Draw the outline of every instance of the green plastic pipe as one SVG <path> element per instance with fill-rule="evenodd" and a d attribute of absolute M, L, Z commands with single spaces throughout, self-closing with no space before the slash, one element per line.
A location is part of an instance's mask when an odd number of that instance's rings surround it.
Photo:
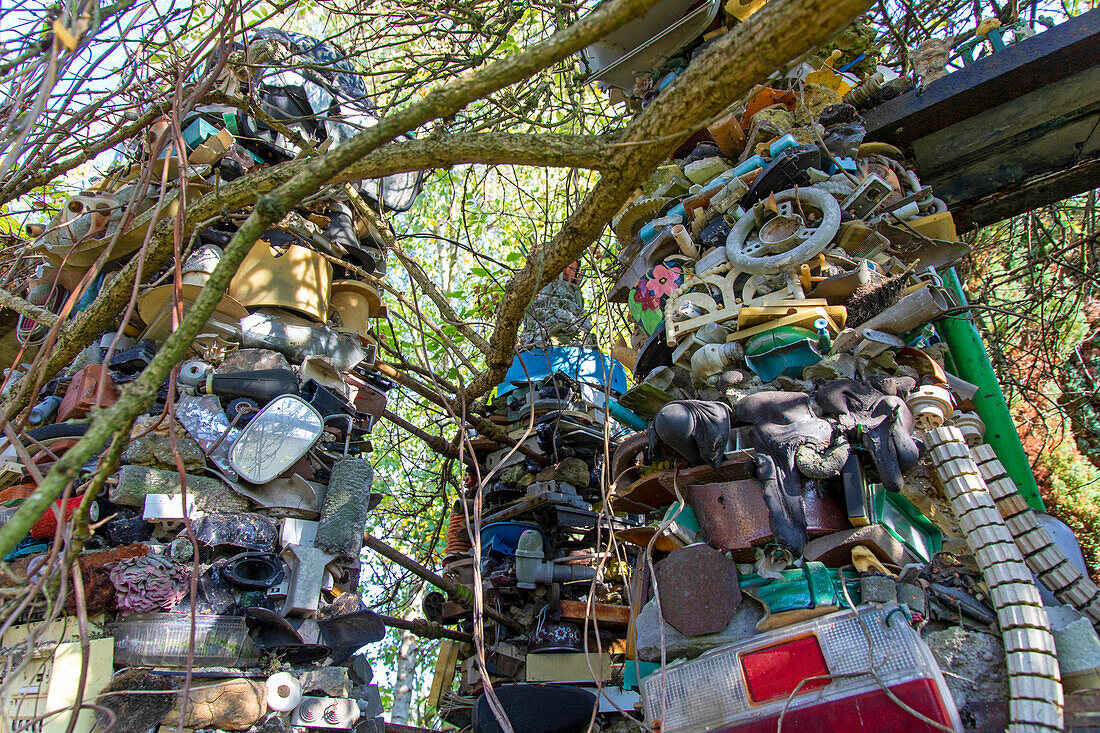
<path fill-rule="evenodd" d="M 1020 493 L 1032 508 L 1043 511 L 1044 507 L 1028 457 L 1024 450 L 1004 396 L 981 338 L 969 312 L 941 318 L 935 324 L 948 345 L 956 376 L 976 385 L 978 389 L 973 401 L 977 412 L 985 424 L 985 440 L 994 450 Z M 945 287 L 952 292 L 960 305 L 969 305 L 954 267 L 941 275 Z"/>

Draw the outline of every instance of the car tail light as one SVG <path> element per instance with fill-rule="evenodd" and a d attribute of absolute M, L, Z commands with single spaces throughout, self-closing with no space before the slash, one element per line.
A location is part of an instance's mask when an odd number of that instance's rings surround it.
<path fill-rule="evenodd" d="M 775 732 L 782 713 L 784 731 L 831 730 L 912 733 L 937 730 L 895 703 L 870 673 L 873 664 L 879 679 L 899 700 L 937 723 L 961 731 L 961 721 L 932 654 L 894 605 L 882 607 L 861 606 L 858 613 L 844 611 L 748 639 L 740 643 L 713 650 L 695 659 L 670 665 L 640 681 L 646 720 L 652 726 L 659 724 L 663 733 L 700 733 L 711 731 L 746 733 Z M 814 679 L 798 687 L 803 680 L 830 674 L 832 678 Z M 869 657 L 867 632 L 873 641 Z"/>
<path fill-rule="evenodd" d="M 785 697 L 797 689 L 802 693 L 828 684 L 828 679 L 811 679 L 829 674 L 818 640 L 814 635 L 778 644 L 741 655 L 741 665 L 751 702 L 762 703 L 781 696 Z"/>

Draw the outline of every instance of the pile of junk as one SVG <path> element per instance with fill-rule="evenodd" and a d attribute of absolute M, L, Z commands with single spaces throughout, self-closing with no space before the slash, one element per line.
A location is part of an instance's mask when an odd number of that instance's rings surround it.
<path fill-rule="evenodd" d="M 155 407 L 135 422 L 113 475 L 96 475 L 100 455 L 82 467 L 54 510 L 46 512 L 4 561 L 17 578 L 57 590 L 58 603 L 25 603 L 2 625 L 0 672 L 5 687 L 4 715 L 14 729 L 85 733 L 95 727 L 125 733 L 174 729 L 383 731 L 383 704 L 365 648 L 387 634 L 383 618 L 366 607 L 360 597 L 360 554 L 369 513 L 383 497 L 372 491 L 371 430 L 384 409 L 393 383 L 375 368 L 377 342 L 372 323 L 386 312 L 381 297 L 386 255 L 378 210 L 406 210 L 420 191 L 417 173 L 329 188 L 294 210 L 251 248 L 206 325 L 157 395 Z M 225 53 L 215 87 L 243 104 L 197 107 L 183 118 L 178 139 L 162 119 L 122 149 L 120 163 L 65 205 L 47 225 L 33 226 L 35 267 L 27 299 L 61 317 L 78 313 L 94 300 L 107 278 L 138 255 L 153 226 L 189 201 L 254 169 L 288 160 L 299 154 L 298 144 L 336 144 L 373 119 L 361 79 L 335 47 L 301 35 L 267 29 Z M 41 386 L 20 433 L 8 432 L 0 458 L 0 523 L 7 522 L 48 471 L 87 432 L 89 413 L 116 403 L 121 391 L 145 369 L 198 296 L 248 209 L 205 223 L 171 265 L 139 292 L 134 312 L 127 311 L 62 373 Z M 26 360 L 7 373 L 9 386 L 49 346 L 47 325 L 22 317 L 18 333 Z M 87 532 L 70 577 L 58 577 L 59 557 L 80 530 Z M 89 510 L 90 526 L 75 529 L 68 520 L 79 506 Z M 73 724 L 68 713 L 84 703 Z"/>
<path fill-rule="evenodd" d="M 770 80 L 681 145 L 610 222 L 620 252 L 611 276 L 595 289 L 628 309 L 634 332 L 602 353 L 591 335 L 573 267 L 539 294 L 526 315 L 517 356 L 489 406 L 517 446 L 502 445 L 469 428 L 473 454 L 465 493 L 452 509 L 442 574 L 484 595 L 484 605 L 504 621 L 476 618 L 472 607 L 437 598 L 431 612 L 443 624 L 485 622 L 484 646 L 444 641 L 436 664 L 431 702 L 447 722 L 482 733 L 501 731 L 501 714 L 524 733 L 648 730 L 671 732 L 809 730 L 1063 730 L 1064 701 L 1075 692 L 1100 689 L 1100 589 L 1089 579 L 1077 540 L 1069 528 L 1046 513 L 953 265 L 966 256 L 950 211 L 920 179 L 902 150 L 868 139 L 859 110 L 888 95 L 874 63 L 873 35 L 857 24 L 808 63 Z M 642 107 L 692 61 L 690 56 L 761 4 L 667 2 L 585 52 L 593 76 L 617 98 Z"/>

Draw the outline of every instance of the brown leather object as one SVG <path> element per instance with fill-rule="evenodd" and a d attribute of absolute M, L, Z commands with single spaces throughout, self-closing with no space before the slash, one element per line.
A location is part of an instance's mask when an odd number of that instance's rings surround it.
<path fill-rule="evenodd" d="M 918 561 L 908 550 L 881 525 L 873 524 L 866 526 L 853 528 L 820 537 L 807 543 L 803 552 L 803 557 L 808 560 L 821 562 L 829 567 L 840 567 L 852 563 L 851 550 L 857 546 L 865 546 L 882 562 L 899 566 Z"/>
<path fill-rule="evenodd" d="M 104 382 L 102 408 L 112 405 L 118 400 L 118 394 L 109 372 L 100 364 L 92 364 L 81 370 L 73 377 L 58 409 L 57 422 L 63 422 L 69 419 L 87 416 L 95 404 L 101 381 Z"/>
<path fill-rule="evenodd" d="M 762 484 L 755 479 L 742 479 L 720 483 L 688 485 L 682 488 L 684 496 L 698 518 L 709 544 L 722 551 L 731 551 L 737 562 L 752 562 L 753 548 L 773 541 L 768 510 L 764 500 Z M 851 528 L 843 505 L 831 491 L 819 487 L 808 489 L 803 496 L 808 532 L 810 536 L 820 536 Z"/>

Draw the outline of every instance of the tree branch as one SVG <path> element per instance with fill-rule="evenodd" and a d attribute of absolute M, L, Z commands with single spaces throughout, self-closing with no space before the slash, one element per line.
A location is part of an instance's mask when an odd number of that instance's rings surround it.
<path fill-rule="evenodd" d="M 498 317 L 490 342 L 487 371 L 476 376 L 466 392 L 473 397 L 481 396 L 500 382 L 511 364 L 522 315 L 536 292 L 558 275 L 599 237 L 610 220 L 635 189 L 649 177 L 654 169 L 692 132 L 750 90 L 753 85 L 807 51 L 821 44 L 867 9 L 871 0 L 784 0 L 772 2 L 714 42 L 628 126 L 617 142 L 603 175 L 549 244 L 533 251 L 522 269 L 508 281 L 498 312 Z"/>
<path fill-rule="evenodd" d="M 611 0 L 578 22 L 538 44 L 472 73 L 464 74 L 420 100 L 386 117 L 331 151 L 310 160 L 289 181 L 256 199 L 255 207 L 224 249 L 223 255 L 185 316 L 138 378 L 122 391 L 116 404 L 93 413 L 87 433 L 53 465 L 41 483 L 0 529 L 0 557 L 8 554 L 116 430 L 150 408 L 161 385 L 211 315 L 244 257 L 266 230 L 306 196 L 331 183 L 334 177 L 381 145 L 433 119 L 452 115 L 468 104 L 564 58 L 644 12 L 657 0 Z M 171 251 L 173 221 L 158 224 L 161 238 L 157 243 L 158 259 Z M 18 394 L 5 407 L 10 410 L 20 400 L 27 400 L 34 376 L 29 374 L 20 382 Z M 107 293 L 126 296 L 131 291 L 118 284 L 127 278 L 118 276 Z M 139 257 L 134 257 L 125 269 L 132 289 Z M 103 314 L 103 294 L 96 302 L 103 324 L 113 316 Z M 188 218 L 191 227 L 209 217 Z M 87 318 L 82 326 L 89 329 L 95 322 Z M 148 272 L 159 266 L 147 261 Z M 181 227 L 186 237 L 190 235 L 187 227 Z"/>
<path fill-rule="evenodd" d="M 330 182 L 338 183 L 430 168 L 470 163 L 556 166 L 591 168 L 602 166 L 608 157 L 607 138 L 596 136 L 560 135 L 517 135 L 502 133 L 445 135 L 427 140 L 413 140 L 388 143 L 348 168 Z M 138 264 L 136 256 L 105 285 L 103 291 L 90 308 L 63 323 L 55 348 L 40 373 L 48 379 L 66 366 L 124 310 L 132 294 Z M 253 204 L 260 195 L 267 194 L 288 181 L 308 164 L 309 160 L 294 160 L 255 172 L 223 185 L 188 206 L 183 225 L 183 240 L 189 240 L 197 224 L 224 213 Z M 151 277 L 171 258 L 173 219 L 168 219 L 158 224 L 145 251 L 144 274 Z M 14 386 L 0 411 L 10 419 L 27 405 L 34 376 L 24 376 Z"/>
<path fill-rule="evenodd" d="M 0 288 L 0 306 L 8 308 L 41 324 L 51 327 L 57 323 L 58 316 L 45 308 L 33 304 Z"/>

